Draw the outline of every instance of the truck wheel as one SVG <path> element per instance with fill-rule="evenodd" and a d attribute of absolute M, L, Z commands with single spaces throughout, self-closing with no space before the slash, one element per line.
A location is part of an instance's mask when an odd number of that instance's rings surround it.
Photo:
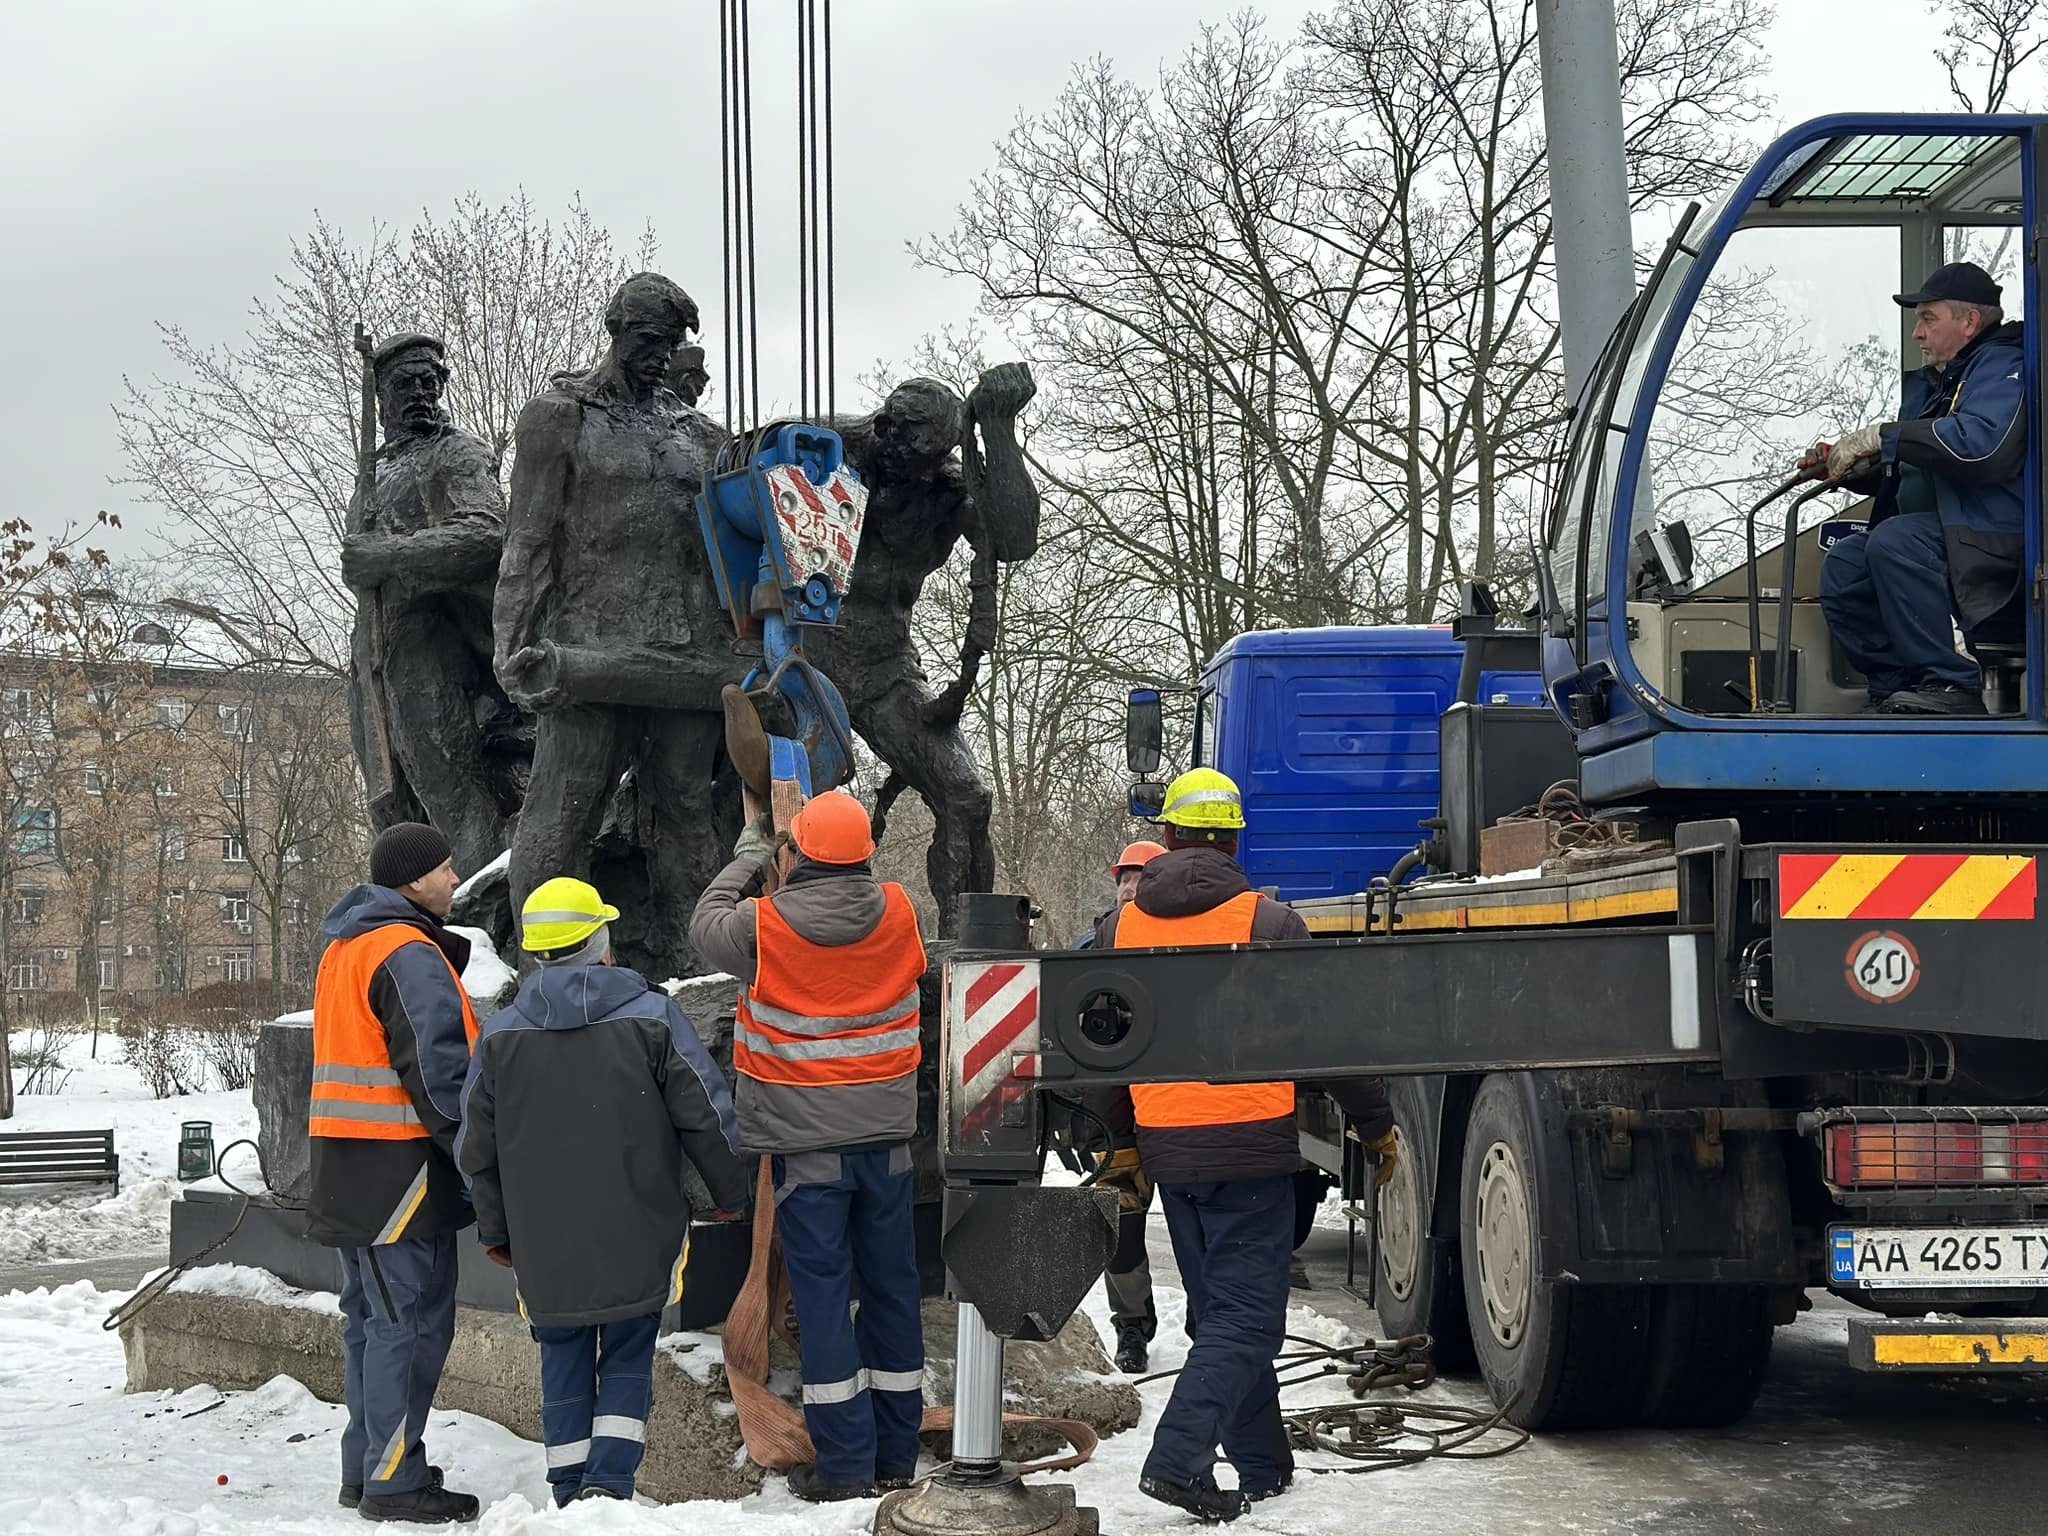
<path fill-rule="evenodd" d="M 1465 1298 L 1477 1360 L 1495 1403 L 1506 1406 L 1508 1420 L 1531 1431 L 1608 1428 L 1635 1422 L 1647 1372 L 1650 1296 L 1648 1287 L 1571 1285 L 1543 1279 L 1538 1273 L 1547 1213 L 1537 1172 L 1537 1136 L 1514 1078 L 1496 1074 L 1486 1080 L 1475 1099 L 1466 1137 L 1461 1193 L 1461 1246 Z"/>
<path fill-rule="evenodd" d="M 1735 1423 L 1748 1414 L 1763 1384 L 1773 1339 L 1768 1289 L 1758 1285 L 1669 1285 L 1651 1289 L 1649 1361 L 1642 1402 L 1642 1423 L 1665 1428 L 1721 1427 Z"/>
<path fill-rule="evenodd" d="M 1428 1334 L 1434 1339 L 1434 1360 L 1441 1371 L 1469 1371 L 1475 1362 L 1458 1261 L 1457 1245 L 1429 1234 L 1431 1201 L 1427 1192 L 1435 1187 L 1435 1170 L 1423 1165 L 1425 1139 L 1433 1149 L 1435 1138 L 1425 1138 L 1405 1123 L 1396 1122 L 1400 1153 L 1393 1177 L 1377 1195 L 1379 1245 L 1376 1308 L 1381 1328 L 1392 1338 Z"/>

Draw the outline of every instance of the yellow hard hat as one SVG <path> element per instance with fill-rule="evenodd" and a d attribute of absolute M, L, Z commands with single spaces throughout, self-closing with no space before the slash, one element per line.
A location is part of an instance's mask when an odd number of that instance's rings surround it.
<path fill-rule="evenodd" d="M 536 887 L 526 899 L 521 914 L 522 946 L 526 951 L 544 954 L 581 946 L 602 926 L 620 917 L 618 909 L 604 902 L 595 888 L 582 880 L 558 876 Z"/>
<path fill-rule="evenodd" d="M 1214 830 L 1237 830 L 1245 827 L 1241 795 L 1234 781 L 1220 771 L 1207 767 L 1193 769 L 1177 777 L 1168 788 L 1159 820 L 1168 824 L 1189 829 Z"/>

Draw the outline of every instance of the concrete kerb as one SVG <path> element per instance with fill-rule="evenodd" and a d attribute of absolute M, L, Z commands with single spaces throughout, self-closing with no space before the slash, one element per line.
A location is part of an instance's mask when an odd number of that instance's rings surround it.
<path fill-rule="evenodd" d="M 234 1297 L 171 1291 L 131 1319 L 121 1330 L 129 1391 L 179 1390 L 205 1383 L 223 1390 L 253 1390 L 278 1376 L 291 1377 L 328 1402 L 343 1399 L 343 1320 L 330 1312 Z M 719 1364 L 711 1361 L 686 1369 L 671 1346 L 655 1356 L 653 1409 L 640 1488 L 660 1501 L 741 1497 L 759 1487 L 764 1473 L 744 1456 L 744 1444 Z M 1105 1436 L 1133 1427 L 1141 1416 L 1138 1394 L 1112 1367 L 1090 1320 L 1078 1314 L 1054 1341 L 1045 1345 L 1013 1344 L 1007 1350 L 1005 1408 L 1013 1412 L 1084 1420 Z M 478 1414 L 536 1442 L 540 1441 L 538 1348 L 516 1315 L 460 1306 L 453 1345 L 436 1406 Z M 951 1402 L 954 1304 L 935 1299 L 925 1304 L 928 1402 Z M 1052 1430 L 1013 1427 L 1005 1435 L 1004 1457 L 1023 1461 L 1066 1449 Z M 796 1363 L 777 1341 L 772 1364 L 793 1369 Z"/>

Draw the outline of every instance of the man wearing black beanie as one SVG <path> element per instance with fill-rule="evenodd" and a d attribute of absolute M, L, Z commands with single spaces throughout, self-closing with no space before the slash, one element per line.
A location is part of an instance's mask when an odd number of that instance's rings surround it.
<path fill-rule="evenodd" d="M 453 1338 L 457 1232 L 472 1219 L 453 1159 L 462 1088 L 479 1028 L 460 979 L 471 945 L 444 926 L 458 883 L 446 839 L 428 824 L 403 822 L 380 833 L 371 851 L 371 882 L 347 893 L 328 915 L 315 995 L 309 1229 L 315 1239 L 341 1250 L 348 1420 L 343 1437 L 340 1503 L 374 1522 L 445 1523 L 476 1518 L 479 1500 L 445 1488 L 422 1443 L 425 1422 Z"/>

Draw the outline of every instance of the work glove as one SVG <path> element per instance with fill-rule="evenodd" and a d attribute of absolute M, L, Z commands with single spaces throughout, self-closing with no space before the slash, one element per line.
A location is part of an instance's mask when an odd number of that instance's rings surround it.
<path fill-rule="evenodd" d="M 1360 1138 L 1365 1154 L 1375 1161 L 1373 1187 L 1375 1191 L 1382 1189 L 1391 1181 L 1399 1164 L 1400 1156 L 1398 1132 L 1390 1127 L 1384 1134 L 1371 1140 Z"/>
<path fill-rule="evenodd" d="M 505 1244 L 488 1245 L 485 1249 L 487 1256 L 495 1263 L 508 1269 L 514 1267 L 510 1247 Z"/>
<path fill-rule="evenodd" d="M 1151 1202 L 1153 1183 L 1146 1174 L 1137 1147 L 1127 1147 L 1113 1151 L 1105 1160 L 1096 1181 L 1098 1185 L 1117 1191 L 1120 1215 L 1145 1211 Z"/>
<path fill-rule="evenodd" d="M 1878 458 L 1882 451 L 1881 425 L 1873 424 L 1854 429 L 1840 437 L 1826 453 L 1825 474 L 1830 484 L 1836 484 L 1868 469 L 1868 461 Z"/>
<path fill-rule="evenodd" d="M 1833 446 L 1825 441 L 1817 441 L 1804 452 L 1795 465 L 1795 475 L 1803 480 L 1817 480 L 1826 478 L 1829 457 Z"/>
<path fill-rule="evenodd" d="M 776 851 L 777 835 L 771 813 L 764 812 L 744 828 L 733 848 L 734 858 L 764 867 L 771 863 Z"/>

